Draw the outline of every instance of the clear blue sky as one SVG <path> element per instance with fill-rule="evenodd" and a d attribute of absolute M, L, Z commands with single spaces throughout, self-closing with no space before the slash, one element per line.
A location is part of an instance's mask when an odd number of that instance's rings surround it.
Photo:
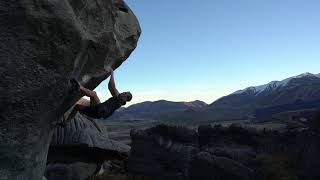
<path fill-rule="evenodd" d="M 274 80 L 279 80 L 306 72 L 320 73 L 320 0 L 314 0 L 198 0 L 125 0 L 135 13 L 140 22 L 142 33 L 138 46 L 129 59 L 115 72 L 117 84 L 120 91 L 130 90 L 133 94 L 133 103 L 150 100 L 151 101 L 162 99 L 177 101 L 190 101 L 198 99 L 210 103 L 220 97 L 249 86 L 264 84 Z M 110 97 L 104 81 L 96 90 L 103 100 Z"/>

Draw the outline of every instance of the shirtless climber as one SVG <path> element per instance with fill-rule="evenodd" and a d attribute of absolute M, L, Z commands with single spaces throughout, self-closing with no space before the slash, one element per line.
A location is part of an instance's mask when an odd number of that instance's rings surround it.
<path fill-rule="evenodd" d="M 114 74 L 112 69 L 110 67 L 110 70 L 107 70 L 110 75 L 110 80 L 108 84 L 108 88 L 112 96 L 112 97 L 105 101 L 106 102 L 101 103 L 100 100 L 95 91 L 92 91 L 84 87 L 79 83 L 80 89 L 80 90 L 84 95 L 89 97 L 90 101 L 86 99 L 82 98 L 77 102 L 67 119 L 63 121 L 64 122 L 59 124 L 65 126 L 75 115 L 78 111 L 81 113 L 93 118 L 107 118 L 112 115 L 114 111 L 115 111 L 123 105 L 124 105 L 132 99 L 132 93 L 128 92 L 119 93 L 116 87 L 114 79 Z"/>

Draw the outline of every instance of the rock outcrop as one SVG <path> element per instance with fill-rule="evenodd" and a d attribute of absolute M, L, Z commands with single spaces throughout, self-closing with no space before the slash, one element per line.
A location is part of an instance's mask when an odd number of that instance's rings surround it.
<path fill-rule="evenodd" d="M 131 131 L 132 147 L 128 162 L 128 170 L 130 174 L 137 175 L 145 175 L 157 180 L 177 180 L 186 179 L 188 176 L 188 171 L 192 160 L 198 151 L 198 139 L 195 131 L 183 128 L 170 127 L 162 125 L 146 130 L 135 130 Z"/>
<path fill-rule="evenodd" d="M 97 170 L 97 164 L 93 163 L 88 164 L 90 163 L 74 162 L 76 163 L 71 163 L 67 164 L 63 163 L 51 163 L 47 166 L 45 175 L 47 179 L 48 180 L 88 180 Z"/>
<path fill-rule="evenodd" d="M 196 156 L 191 163 L 190 173 L 188 178 L 194 180 L 200 179 L 203 180 L 210 180 L 212 179 L 217 180 L 221 179 L 226 180 L 235 180 L 233 179 L 242 180 L 248 180 L 252 179 L 253 173 L 253 172 L 254 171 L 238 162 L 228 158 L 216 156 L 211 154 L 207 152 L 200 152 Z"/>
<path fill-rule="evenodd" d="M 87 154 L 85 158 L 89 158 L 91 154 L 98 155 L 98 150 L 105 151 L 112 155 L 113 154 L 117 155 L 116 159 L 121 159 L 122 156 L 127 156 L 130 150 L 130 146 L 121 143 L 110 139 L 106 128 L 101 120 L 91 118 L 81 114 L 77 113 L 75 117 L 64 127 L 58 126 L 60 127 L 55 128 L 51 141 L 49 155 L 54 155 L 50 153 L 59 153 L 60 148 L 62 150 L 60 155 L 57 155 L 57 158 L 67 160 L 68 157 L 63 157 L 67 151 L 73 152 L 73 156 L 77 152 L 81 153 L 81 150 L 87 151 L 88 149 L 92 149 L 92 153 Z M 106 154 L 101 157 L 97 158 L 102 161 L 111 159 L 103 159 L 106 158 Z M 54 158 L 52 160 L 54 161 L 59 160 Z M 49 161 L 52 159 L 48 156 Z M 93 152 L 97 149 L 96 153 Z"/>
<path fill-rule="evenodd" d="M 319 167 L 320 133 L 309 129 L 302 130 L 281 132 L 265 130 L 260 131 L 253 129 L 244 128 L 239 125 L 231 125 L 230 127 L 214 126 L 199 126 L 198 132 L 178 127 L 170 127 L 162 125 L 154 128 L 143 131 L 138 131 L 134 130 L 131 132 L 132 140 L 131 154 L 129 158 L 128 167 L 129 173 L 135 175 L 146 175 L 156 179 L 211 180 L 218 180 L 222 179 L 229 180 L 237 179 L 242 180 L 281 180 L 279 179 L 315 180 L 320 178 L 320 174 L 315 167 Z"/>
<path fill-rule="evenodd" d="M 89 177 L 94 176 L 100 169 L 104 169 L 103 165 L 106 161 L 121 160 L 127 158 L 130 150 L 130 147 L 119 142 L 111 140 L 106 129 L 101 120 L 93 119 L 79 113 L 77 113 L 75 117 L 64 127 L 57 127 L 54 131 L 49 149 L 46 173 L 45 173 L 48 180 L 68 180 L 70 179 L 85 180 Z"/>
<path fill-rule="evenodd" d="M 80 96 L 79 92 L 69 83 L 71 79 L 75 78 L 85 86 L 92 89 L 107 77 L 103 67 L 111 67 L 116 68 L 121 65 L 135 48 L 141 32 L 138 21 L 127 5 L 121 0 L 99 0 L 95 1 L 89 0 L 80 1 L 72 0 L 63 0 L 59 1 L 49 0 L 18 0 L 10 1 L 2 0 L 0 4 L 0 93 L 0 179 L 41 180 L 46 164 L 46 158 L 52 133 L 55 123 L 62 115 L 68 109 L 75 103 Z"/>

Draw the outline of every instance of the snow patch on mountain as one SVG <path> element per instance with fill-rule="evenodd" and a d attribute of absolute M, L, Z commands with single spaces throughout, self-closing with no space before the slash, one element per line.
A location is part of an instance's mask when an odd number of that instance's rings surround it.
<path fill-rule="evenodd" d="M 288 79 L 298 78 L 313 77 L 319 77 L 320 74 L 314 74 L 308 72 L 295 76 L 291 78 Z"/>
<path fill-rule="evenodd" d="M 284 87 L 293 79 L 308 77 L 315 77 L 320 78 L 320 73 L 318 74 L 307 73 L 309 72 L 285 79 L 281 81 L 273 81 L 267 84 L 262 85 L 258 86 L 255 86 L 249 87 L 243 90 L 239 90 L 231 94 L 241 94 L 245 92 L 249 92 L 249 91 L 255 94 L 256 95 L 258 95 L 263 92 L 267 91 L 271 91 L 278 88 L 283 87 Z"/>

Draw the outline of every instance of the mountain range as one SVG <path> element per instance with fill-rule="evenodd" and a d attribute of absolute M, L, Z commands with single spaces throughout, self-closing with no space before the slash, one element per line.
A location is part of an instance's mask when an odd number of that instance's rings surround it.
<path fill-rule="evenodd" d="M 271 107 L 276 106 L 293 104 L 297 103 L 313 101 L 320 100 L 320 74 L 303 73 L 297 76 L 292 77 L 285 79 L 281 81 L 273 81 L 267 84 L 253 87 L 249 87 L 243 90 L 236 91 L 236 92 L 229 95 L 221 98 L 214 102 L 208 106 L 207 110 L 212 116 L 215 120 L 242 119 L 249 118 L 255 116 L 255 111 L 258 109 Z M 224 113 L 226 110 L 228 113 Z"/>
<path fill-rule="evenodd" d="M 163 100 L 154 102 L 145 102 L 133 105 L 118 112 L 112 118 L 148 118 L 161 120 L 182 121 L 207 121 L 230 120 L 250 119 L 255 117 L 257 110 L 271 107 L 291 105 L 293 108 L 292 104 L 314 102 L 310 104 L 316 105 L 320 103 L 313 103 L 320 100 L 320 74 L 304 73 L 297 76 L 292 77 L 279 81 L 272 81 L 266 84 L 258 86 L 254 86 L 239 90 L 229 95 L 223 97 L 208 105 L 206 103 L 199 101 L 187 102 L 172 102 Z"/>

